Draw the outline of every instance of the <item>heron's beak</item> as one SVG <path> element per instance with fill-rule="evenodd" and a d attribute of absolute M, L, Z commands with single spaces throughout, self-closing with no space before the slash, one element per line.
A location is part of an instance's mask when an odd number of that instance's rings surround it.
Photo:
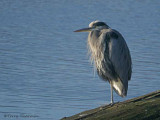
<path fill-rule="evenodd" d="M 89 32 L 95 29 L 93 28 L 95 27 L 88 27 L 90 28 L 85 28 L 74 31 L 75 32 Z"/>

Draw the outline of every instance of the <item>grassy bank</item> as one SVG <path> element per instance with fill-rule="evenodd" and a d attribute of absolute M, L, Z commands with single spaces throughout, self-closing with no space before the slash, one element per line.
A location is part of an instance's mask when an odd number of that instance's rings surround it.
<path fill-rule="evenodd" d="M 60 120 L 160 120 L 160 90 L 159 90 L 149 94 L 135 98 L 122 102 L 116 103 L 112 106 L 110 105 L 102 106 L 91 110 L 85 111 L 83 112 L 70 117 L 65 117 Z"/>

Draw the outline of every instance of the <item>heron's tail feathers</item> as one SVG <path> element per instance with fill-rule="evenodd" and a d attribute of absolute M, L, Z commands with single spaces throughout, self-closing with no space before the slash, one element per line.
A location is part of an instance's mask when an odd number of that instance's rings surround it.
<path fill-rule="evenodd" d="M 116 93 L 122 97 L 123 97 L 127 96 L 128 84 L 128 79 L 124 84 L 119 78 L 115 81 L 112 81 L 112 85 Z"/>

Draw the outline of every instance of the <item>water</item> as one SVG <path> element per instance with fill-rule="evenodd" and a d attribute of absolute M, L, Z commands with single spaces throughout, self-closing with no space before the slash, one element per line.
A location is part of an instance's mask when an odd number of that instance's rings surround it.
<path fill-rule="evenodd" d="M 150 1 L 151 0 L 142 1 L 129 0 L 121 1 L 87 1 L 73 0 L 69 1 L 47 0 L 48 1 L 40 0 L 36 1 L 30 0 L 1 0 L 0 3 L 0 74 L 0 119 L 7 119 L 11 120 L 16 118 L 21 120 L 26 119 L 48 120 L 50 119 L 55 120 L 78 113 L 82 111 L 97 107 L 101 105 L 108 104 L 110 101 L 110 89 L 109 84 L 100 80 L 96 74 L 94 75 L 93 68 L 88 59 L 86 43 L 87 33 L 73 33 L 73 31 L 80 28 L 87 27 L 90 22 L 98 19 L 108 23 L 108 25 L 122 33 L 130 49 L 133 61 L 133 70 L 132 79 L 129 83 L 128 97 L 122 98 L 115 94 L 114 95 L 115 102 L 125 100 L 145 94 L 159 89 L 160 85 L 159 75 L 160 77 L 160 42 L 159 38 L 160 32 L 160 6 L 160 0 Z"/>

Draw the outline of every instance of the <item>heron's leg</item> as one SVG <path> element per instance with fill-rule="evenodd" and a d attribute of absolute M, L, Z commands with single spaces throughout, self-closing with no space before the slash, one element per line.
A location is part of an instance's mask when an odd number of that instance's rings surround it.
<path fill-rule="evenodd" d="M 110 84 L 111 90 L 111 104 L 114 104 L 113 97 L 113 88 L 112 83 Z"/>

